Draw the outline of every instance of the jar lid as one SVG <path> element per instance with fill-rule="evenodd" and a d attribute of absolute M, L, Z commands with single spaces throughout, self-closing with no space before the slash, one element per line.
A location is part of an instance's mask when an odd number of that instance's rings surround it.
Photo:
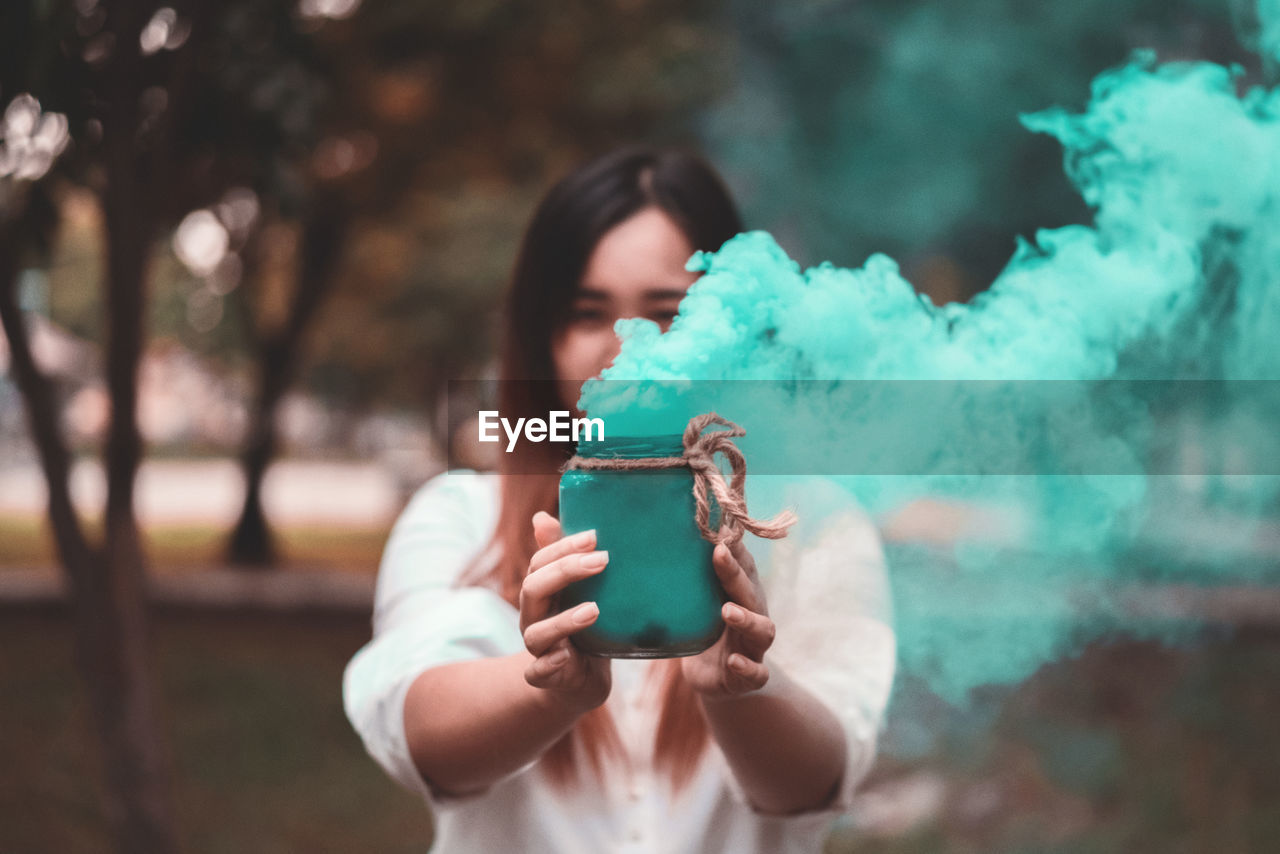
<path fill-rule="evenodd" d="M 576 453 L 584 458 L 621 459 L 655 457 L 675 457 L 682 456 L 684 451 L 683 437 L 680 433 L 648 436 L 615 436 L 596 441 L 580 441 L 576 448 Z"/>

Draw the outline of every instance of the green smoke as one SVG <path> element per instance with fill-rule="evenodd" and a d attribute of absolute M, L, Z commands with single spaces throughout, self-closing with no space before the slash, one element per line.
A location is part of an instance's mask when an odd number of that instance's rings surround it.
<path fill-rule="evenodd" d="M 751 222 L 769 223 L 782 245 L 807 264 L 824 259 L 852 265 L 878 250 L 898 258 L 918 286 L 961 300 L 992 281 L 1012 249 L 1012 235 L 1088 219 L 1088 212 L 1061 174 L 1058 150 L 1049 138 L 1017 133 L 1017 114 L 1057 103 L 1079 104 L 1097 70 L 1120 65 L 1137 45 L 1158 48 L 1163 56 L 1208 58 L 1225 65 L 1239 63 L 1256 74 L 1259 59 L 1235 43 L 1231 28 L 1260 32 L 1253 0 L 1083 0 L 1071 3 L 977 0 L 955 3 L 919 0 L 764 2 L 730 2 L 730 25 L 737 37 L 740 84 L 704 119 L 703 134 L 716 162 L 728 170 Z"/>
<path fill-rule="evenodd" d="M 689 263 L 703 272 L 666 335 L 645 320 L 619 323 L 624 348 L 604 379 L 771 380 L 737 395 L 732 383 L 649 388 L 641 400 L 612 381 L 587 384 L 582 408 L 606 418 L 613 433 L 677 433 L 690 412 L 713 407 L 747 427 L 743 448 L 753 460 L 781 447 L 831 450 L 862 441 L 883 443 L 886 454 L 930 461 L 929 470 L 836 478 L 882 519 L 915 500 L 941 497 L 992 510 L 953 550 L 897 547 L 890 557 L 902 665 L 954 700 L 979 684 L 1017 681 L 1097 635 L 1117 631 L 1176 640 L 1191 624 L 1143 611 L 1142 591 L 1159 582 L 1195 586 L 1276 584 L 1277 555 L 1266 551 L 1259 520 L 1277 511 L 1280 479 L 1231 454 L 1251 445 L 1247 434 L 1280 423 L 1274 395 L 1255 396 L 1252 381 L 1280 379 L 1280 89 L 1237 92 L 1240 71 L 1206 62 L 1158 64 L 1148 52 L 1094 80 L 1088 107 L 1078 116 L 1056 108 L 1022 117 L 1023 125 L 1062 144 L 1068 176 L 1093 212 L 1093 225 L 1042 230 L 1021 243 L 991 288 L 970 303 L 936 306 L 919 296 L 890 258 L 877 254 L 856 270 L 824 265 L 802 271 L 765 232 L 745 234 Z M 818 394 L 821 383 L 786 385 L 788 380 L 933 381 L 1056 381 L 1052 405 L 1018 392 L 959 401 L 954 432 L 902 430 L 893 396 Z M 1137 392 L 1099 402 L 1097 381 L 1124 380 L 1213 380 L 1206 394 L 1171 407 Z M 974 448 L 946 441 L 948 435 L 993 436 L 1001 454 L 1026 459 L 1035 476 L 1002 474 L 1001 459 L 973 459 Z M 1269 50 L 1280 25 L 1280 9 L 1270 0 L 1259 8 L 1258 45 Z M 1152 464 L 1161 453 L 1219 456 L 1186 463 L 1194 477 L 1169 476 L 1179 465 Z M 1063 447 L 1084 461 L 1074 476 L 1061 476 Z M 754 484 L 753 508 L 770 512 L 767 485 Z M 1045 435 L 1057 432 L 1072 438 L 1045 458 Z M 1124 441 L 1116 441 L 1115 422 L 1125 421 Z M 1015 534 L 988 535 L 1002 526 Z"/>

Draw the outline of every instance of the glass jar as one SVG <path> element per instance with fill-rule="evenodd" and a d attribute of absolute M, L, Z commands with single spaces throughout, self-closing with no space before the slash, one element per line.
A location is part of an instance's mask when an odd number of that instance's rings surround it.
<path fill-rule="evenodd" d="M 572 642 L 585 653 L 614 658 L 661 658 L 693 655 L 713 645 L 724 628 L 720 609 L 726 598 L 712 564 L 713 543 L 704 539 L 695 521 L 692 472 L 686 467 L 660 469 L 610 470 L 567 469 L 559 483 L 560 521 L 566 535 L 594 528 L 597 532 L 597 548 L 609 551 L 608 565 L 597 575 L 571 584 L 560 593 L 560 609 L 567 610 L 582 602 L 596 601 L 600 615 L 594 624 L 571 635 Z M 578 454 L 585 458 L 620 459 L 680 456 L 684 450 L 681 435 L 648 437 L 619 437 L 578 445 Z"/>

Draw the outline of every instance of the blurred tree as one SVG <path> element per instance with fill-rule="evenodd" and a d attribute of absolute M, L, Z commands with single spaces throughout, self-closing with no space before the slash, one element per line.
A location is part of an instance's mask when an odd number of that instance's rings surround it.
<path fill-rule="evenodd" d="M 221 3 L 192 52 L 186 103 L 172 103 L 163 85 L 151 85 L 139 97 L 146 123 L 163 114 L 171 128 L 168 155 L 183 178 L 159 201 L 167 228 L 179 223 L 173 250 L 187 268 L 186 281 L 156 282 L 161 299 L 151 315 L 161 334 L 175 334 L 206 352 L 211 345 L 238 362 L 248 352 L 254 375 L 253 412 L 243 455 L 247 484 L 245 507 L 228 551 L 240 563 L 268 562 L 273 555 L 259 499 L 261 476 L 276 450 L 275 411 L 300 369 L 302 348 L 312 336 L 319 347 L 309 381 L 337 400 L 357 409 L 388 398 L 420 408 L 433 404 L 445 381 L 486 358 L 494 303 L 528 207 L 551 178 L 588 152 L 635 138 L 688 140 L 689 120 L 721 82 L 713 70 L 721 62 L 707 22 L 713 3 L 565 3 L 553 10 L 532 2 L 487 5 L 426 3 Z M 94 56 L 111 40 L 101 29 L 101 8 L 86 1 L 69 21 L 82 48 Z M 189 18 L 169 8 L 151 38 L 184 42 L 192 31 Z M 80 329 L 94 330 L 95 302 L 79 299 Z M 203 329 L 191 311 L 197 296 L 216 319 Z M 380 245 L 391 253 L 372 260 Z"/>
<path fill-rule="evenodd" d="M 275 131 L 244 142 L 267 223 L 285 227 L 296 245 L 290 286 L 268 285 L 272 265 L 250 261 L 244 268 L 264 278 L 235 292 L 244 326 L 256 352 L 256 395 L 243 460 L 247 488 L 245 504 L 228 546 L 229 559 L 241 565 L 269 565 L 276 557 L 261 500 L 261 480 L 278 447 L 275 414 L 301 367 L 308 336 L 314 340 L 312 379 L 332 401 L 358 411 L 392 399 L 419 409 L 441 397 L 447 381 L 477 369 L 490 353 L 492 311 L 529 206 L 551 178 L 584 155 L 622 141 L 688 133 L 688 119 L 717 86 L 705 9 L 665 0 L 643 4 L 513 2 L 501 4 L 405 1 L 343 7 L 344 20 L 281 15 L 269 7 L 245 7 L 240 19 L 228 17 L 228 47 L 220 58 L 227 73 L 210 77 L 203 101 L 234 126 L 276 122 Z"/>
<path fill-rule="evenodd" d="M 706 133 L 711 152 L 741 181 L 748 217 L 765 225 L 806 265 L 829 260 L 841 265 L 859 265 L 873 252 L 885 252 L 903 263 L 906 274 L 939 302 L 964 301 L 987 286 L 1010 259 L 1016 236 L 1089 219 L 1089 212 L 1063 174 L 1060 147 L 1053 139 L 1021 129 L 1017 114 L 1058 104 L 1074 108 L 1084 104 L 1092 78 L 1140 47 L 1156 47 L 1162 59 L 1203 58 L 1255 68 L 1258 60 L 1241 48 L 1232 30 L 1232 14 L 1255 0 L 1086 0 L 1070 3 L 976 0 L 961 4 L 922 0 L 764 2 L 737 0 L 728 4 L 734 32 L 740 33 L 738 87 L 707 116 Z"/>
<path fill-rule="evenodd" d="M 237 565 L 270 566 L 276 555 L 261 502 L 261 480 L 279 448 L 277 413 L 285 395 L 300 376 L 332 402 L 356 412 L 387 401 L 419 412 L 435 407 L 448 379 L 472 373 L 489 357 L 496 300 L 530 206 L 553 178 L 587 154 L 634 139 L 689 142 L 693 116 L 723 85 L 723 49 L 710 24 L 716 2 L 568 2 L 552 8 L 529 0 L 499 4 L 410 0 L 372 4 L 244 1 L 219 4 L 200 38 L 182 48 L 193 56 L 184 103 L 174 103 L 163 86 L 150 86 L 140 98 L 148 123 L 162 114 L 172 128 L 167 155 L 182 177 L 159 202 L 166 229 L 178 225 L 171 247 L 187 273 L 158 281 L 151 319 L 159 332 L 247 366 L 252 379 L 249 425 L 241 455 L 246 485 L 244 506 L 226 547 L 228 558 Z M 101 10 L 87 0 L 71 19 L 84 51 L 102 50 Z M 156 39 L 187 40 L 192 30 L 189 17 L 170 10 Z M 94 330 L 95 301 L 80 299 L 78 328 Z"/>
<path fill-rule="evenodd" d="M 133 508 L 134 483 L 142 448 L 137 422 L 138 367 L 145 340 L 144 315 L 149 257 L 175 178 L 171 139 L 173 106 L 182 103 L 192 54 L 173 33 L 174 9 L 159 11 L 139 0 L 85 0 L 76 9 L 24 2 L 5 4 L 6 19 L 0 27 L 0 89 L 8 99 L 4 129 L 3 220 L 0 224 L 0 313 L 10 345 L 14 375 L 21 390 L 48 487 L 50 519 L 74 600 L 78 658 L 88 684 L 93 715 L 103 747 L 111 801 L 107 805 L 121 852 L 161 852 L 177 850 L 169 783 L 169 762 L 151 682 L 144 587 L 145 560 Z M 58 423 L 56 391 L 36 363 L 15 286 L 22 265 L 45 260 L 57 222 L 52 194 L 57 179 L 90 187 L 100 200 L 105 228 L 106 381 L 112 407 L 103 456 L 108 481 L 102 541 L 92 543 L 69 496 L 69 454 Z M 85 140 L 65 157 L 58 159 L 73 131 Z M 192 3 L 191 28 L 200 31 L 203 7 Z M 46 114 L 29 91 L 45 99 Z"/>
<path fill-rule="evenodd" d="M 133 487 L 143 447 L 137 424 L 138 367 L 146 343 L 150 264 L 158 239 L 174 231 L 173 251 L 213 297 L 232 297 L 258 366 L 256 404 L 243 459 L 250 488 L 230 551 L 237 560 L 256 563 L 273 557 L 258 486 L 276 447 L 275 411 L 297 372 L 305 337 L 340 277 L 348 297 L 364 288 L 358 325 L 330 316 L 327 340 L 368 342 L 349 359 L 327 358 L 357 380 L 338 392 L 358 402 L 388 388 L 435 395 L 446 379 L 483 359 L 494 293 L 508 263 L 494 245 L 511 252 L 528 204 L 553 176 L 587 153 L 678 125 L 711 84 L 698 9 L 670 0 L 597 4 L 387 2 L 346 21 L 359 3 L 240 2 L 81 0 L 67 7 L 33 0 L 5 4 L 0 29 L 0 98 L 14 111 L 4 142 L 7 168 L 21 153 L 37 165 L 0 174 L 0 312 L 49 493 L 50 519 L 76 607 L 77 645 L 106 759 L 108 808 L 122 852 L 170 851 L 177 847 L 169 795 L 167 751 L 150 686 L 144 555 L 133 511 Z M 108 495 L 102 540 L 89 536 L 68 489 L 70 454 L 59 423 L 59 393 L 35 361 L 17 286 L 22 269 L 48 265 L 62 189 L 82 187 L 98 198 L 105 237 L 101 323 L 85 320 L 104 339 L 111 414 L 104 450 Z M 365 268 L 340 264 L 354 234 L 360 237 L 358 260 L 386 235 L 403 251 Z M 478 188 L 484 203 L 452 231 L 437 201 L 468 198 Z M 398 372 L 406 340 L 416 356 L 416 370 Z M 459 232 L 467 236 L 465 256 L 451 256 Z M 370 294 L 385 298 L 387 308 L 370 310 Z M 284 252 L 271 241 L 290 237 Z"/>

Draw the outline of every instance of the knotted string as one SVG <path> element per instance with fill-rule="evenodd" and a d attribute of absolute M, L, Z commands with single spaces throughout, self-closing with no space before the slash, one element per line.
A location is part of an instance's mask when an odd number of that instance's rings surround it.
<path fill-rule="evenodd" d="M 696 508 L 695 520 L 704 538 L 715 543 L 733 544 L 741 539 L 746 531 L 767 539 L 781 539 L 798 519 L 792 511 L 786 509 L 768 520 L 756 520 L 749 517 L 744 494 L 746 473 L 745 458 L 732 439 L 745 436 L 745 429 L 713 412 L 692 417 L 683 434 L 683 452 L 680 456 L 636 458 L 605 458 L 574 456 L 564 466 L 564 470 L 634 470 L 688 467 L 693 475 L 693 492 Z M 720 510 L 720 524 L 717 531 L 710 528 L 710 502 L 707 494 L 713 495 Z M 715 460 L 715 454 L 723 454 L 730 464 L 732 479 L 728 483 Z M 723 426 L 728 429 L 704 432 L 711 425 Z"/>

